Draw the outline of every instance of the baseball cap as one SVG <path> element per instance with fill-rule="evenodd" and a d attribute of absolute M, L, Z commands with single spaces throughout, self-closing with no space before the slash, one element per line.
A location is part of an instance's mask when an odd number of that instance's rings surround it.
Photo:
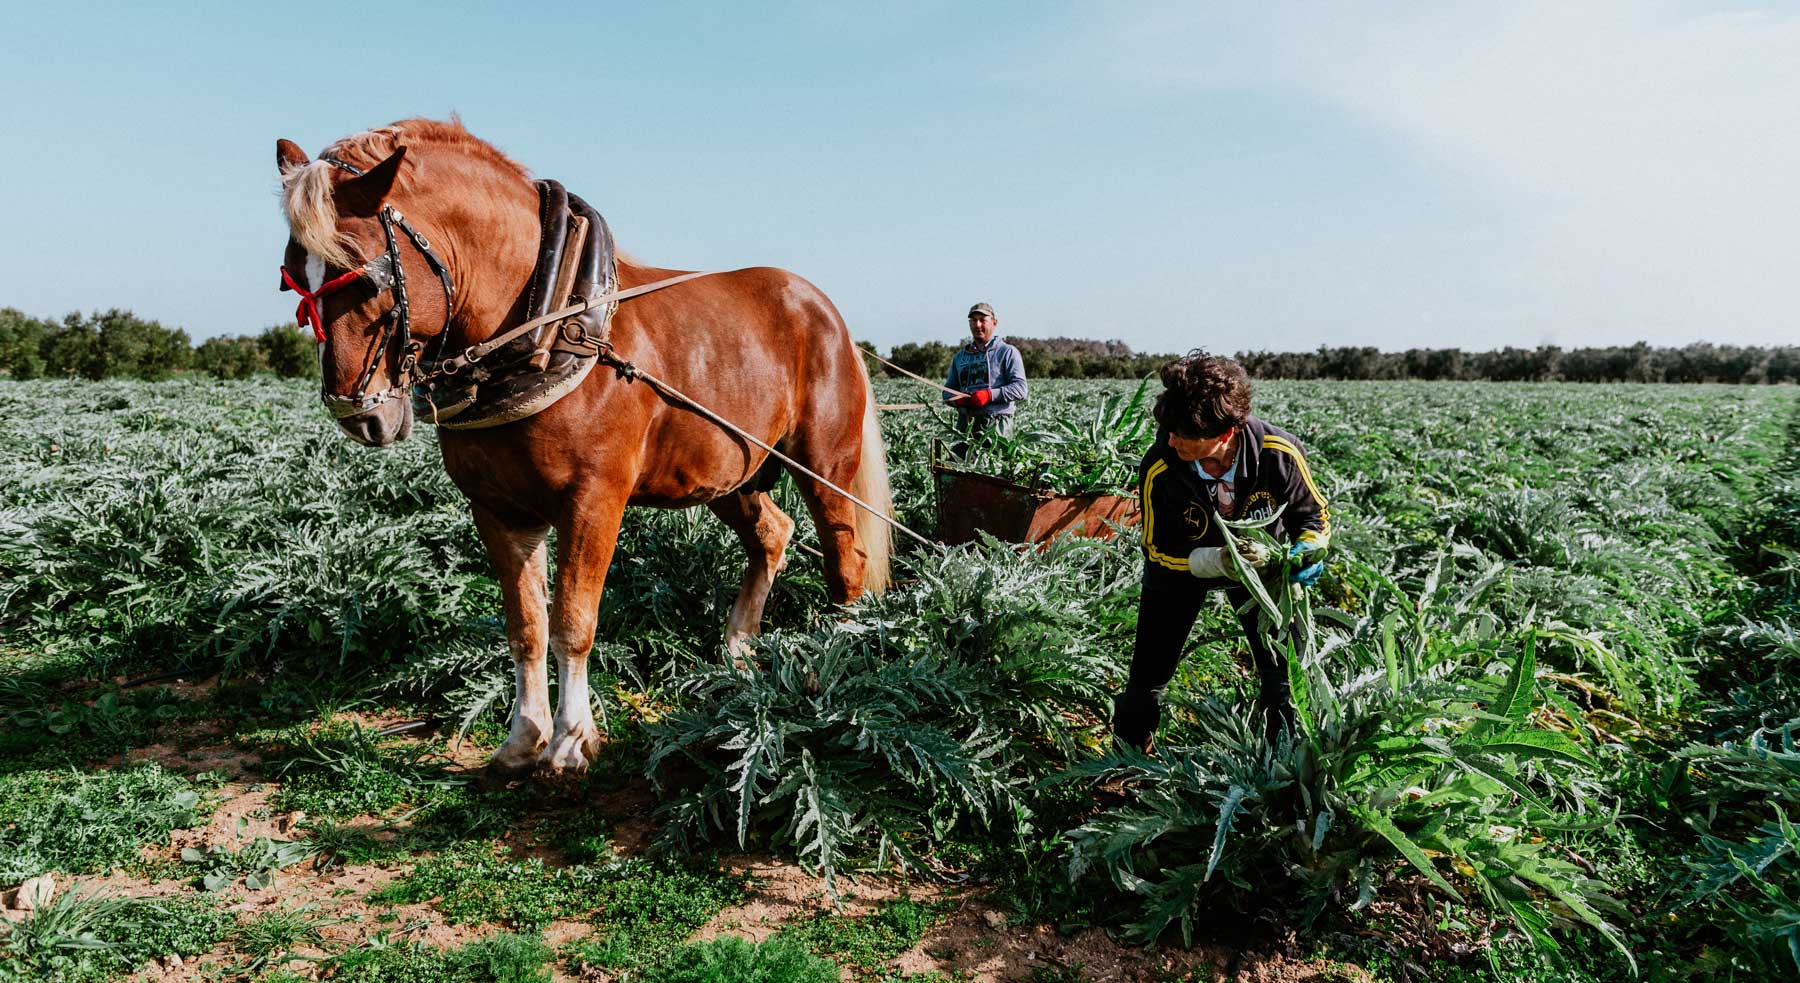
<path fill-rule="evenodd" d="M 996 316 L 994 310 L 990 304 L 983 302 L 972 305 L 967 315 L 971 317 L 981 314 L 985 314 L 991 316 Z"/>

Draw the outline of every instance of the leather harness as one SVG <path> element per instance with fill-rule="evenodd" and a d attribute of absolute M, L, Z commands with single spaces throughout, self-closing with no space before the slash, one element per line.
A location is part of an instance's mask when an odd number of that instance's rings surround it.
<path fill-rule="evenodd" d="M 552 180 L 535 181 L 540 197 L 541 239 L 527 298 L 526 321 L 494 337 L 444 357 L 455 290 L 448 267 L 432 250 L 430 244 L 392 205 L 383 205 L 377 215 L 386 237 L 383 255 L 309 292 L 283 268 L 283 284 L 302 295 L 296 318 L 303 327 L 310 321 L 318 341 L 326 340 L 316 302 L 331 292 L 358 280 L 367 280 L 377 293 L 393 290 L 396 298 L 354 395 L 324 394 L 320 397 L 338 420 L 363 414 L 410 393 L 416 414 L 445 429 L 480 429 L 515 421 L 542 411 L 579 385 L 598 362 L 604 361 L 629 379 L 636 367 L 614 355 L 608 337 L 611 317 L 621 301 L 711 273 L 688 273 L 619 291 L 617 261 L 611 230 L 599 212 Z M 398 252 L 401 237 L 412 243 L 439 279 L 445 296 L 445 320 L 427 358 L 424 343 L 412 336 L 404 269 Z M 402 346 L 396 385 L 372 394 L 366 390 L 392 338 Z M 319 159 L 358 177 L 363 170 L 330 156 Z"/>

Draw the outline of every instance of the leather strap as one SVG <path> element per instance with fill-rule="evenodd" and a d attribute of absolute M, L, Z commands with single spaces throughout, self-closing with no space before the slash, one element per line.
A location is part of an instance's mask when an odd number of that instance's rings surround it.
<path fill-rule="evenodd" d="M 434 377 L 453 375 L 482 359 L 496 349 L 538 327 L 578 315 L 600 307 L 667 288 L 683 282 L 715 274 L 720 271 L 700 271 L 678 275 L 627 289 L 614 291 L 529 320 L 487 341 L 471 346 L 458 355 L 451 356 L 438 363 L 431 372 L 414 383 Z M 590 342 L 597 347 L 604 339 L 594 338 Z"/>
<path fill-rule="evenodd" d="M 540 193 L 540 222 L 541 232 L 538 256 L 528 293 L 526 312 L 529 317 L 536 317 L 564 298 L 555 291 L 556 280 L 566 260 L 565 251 L 569 218 L 568 193 L 558 181 L 546 179 L 536 182 Z M 541 344 L 542 338 L 535 334 L 532 340 Z"/>

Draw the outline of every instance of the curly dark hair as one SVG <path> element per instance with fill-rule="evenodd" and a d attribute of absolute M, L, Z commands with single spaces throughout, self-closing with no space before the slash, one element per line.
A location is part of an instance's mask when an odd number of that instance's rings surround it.
<path fill-rule="evenodd" d="M 1154 416 L 1163 429 L 1185 438 L 1215 438 L 1243 423 L 1251 411 L 1252 389 L 1248 374 L 1236 360 L 1196 349 L 1161 366 L 1160 375 L 1164 388 L 1154 405 Z"/>

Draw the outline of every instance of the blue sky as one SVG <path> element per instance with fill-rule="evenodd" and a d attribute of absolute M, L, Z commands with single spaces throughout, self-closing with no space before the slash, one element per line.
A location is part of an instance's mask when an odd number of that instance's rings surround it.
<path fill-rule="evenodd" d="M 962 336 L 969 303 L 993 302 L 1004 333 L 1121 338 L 1141 350 L 1309 349 L 1324 344 L 1414 345 L 1796 343 L 1800 270 L 1800 10 L 1789 4 L 1589 3 L 1279 5 L 842 3 L 487 6 L 461 3 L 13 5 L 0 15 L 0 303 L 41 316 L 120 305 L 202 337 L 254 331 L 291 315 L 291 300 L 274 289 L 285 232 L 274 198 L 273 141 L 290 137 L 312 153 L 340 136 L 407 116 L 461 114 L 467 126 L 543 176 L 558 178 L 605 212 L 624 248 L 656 264 L 692 269 L 774 264 L 805 274 L 834 298 L 857 336 L 881 343 Z"/>

